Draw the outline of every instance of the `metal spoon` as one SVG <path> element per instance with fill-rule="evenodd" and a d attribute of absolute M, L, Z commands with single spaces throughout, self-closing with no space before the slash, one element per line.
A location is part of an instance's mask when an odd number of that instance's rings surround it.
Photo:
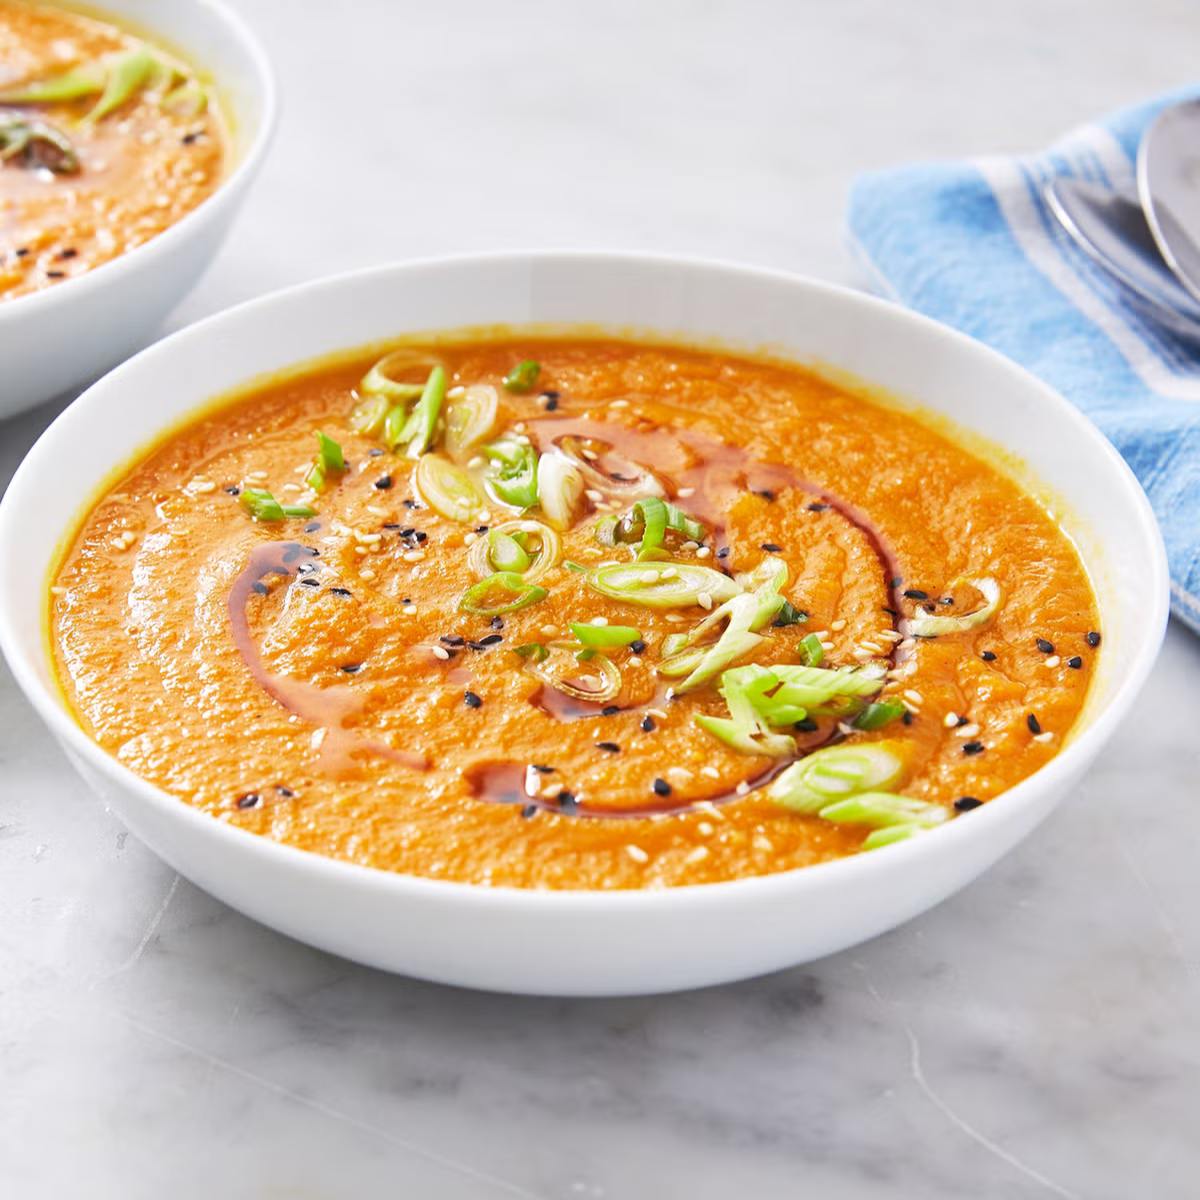
<path fill-rule="evenodd" d="M 1194 298 L 1200 301 L 1200 100 L 1190 100 L 1171 106 L 1158 115 L 1144 134 L 1139 147 L 1137 169 L 1139 195 L 1151 232 L 1164 260 Z"/>
<path fill-rule="evenodd" d="M 1112 275 L 1152 317 L 1178 334 L 1192 338 L 1200 337 L 1200 306 L 1165 265 L 1133 189 L 1115 189 L 1068 177 L 1060 177 L 1047 182 L 1042 191 L 1052 212 L 1080 249 Z"/>

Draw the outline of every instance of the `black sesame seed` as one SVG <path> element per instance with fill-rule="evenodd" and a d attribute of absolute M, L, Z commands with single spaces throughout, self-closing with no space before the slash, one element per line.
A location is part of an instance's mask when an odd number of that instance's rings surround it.
<path fill-rule="evenodd" d="M 897 618 L 900 614 L 893 608 L 886 606 L 881 606 L 881 611 L 893 618 Z"/>
<path fill-rule="evenodd" d="M 552 389 L 546 389 L 540 393 L 542 398 L 548 401 L 557 401 L 560 397 L 561 393 L 556 390 Z"/>
<path fill-rule="evenodd" d="M 615 705 L 611 705 L 601 708 L 601 715 L 606 716 L 616 715 L 620 711 L 620 707 Z"/>
<path fill-rule="evenodd" d="M 646 643 L 641 639 L 636 639 L 628 645 L 629 650 L 634 654 L 642 654 L 646 648 Z"/>
<path fill-rule="evenodd" d="M 260 595 L 265 595 L 269 594 L 269 588 L 261 582 L 256 581 L 252 585 L 252 591 Z"/>
<path fill-rule="evenodd" d="M 962 749 L 963 753 L 968 756 L 976 755 L 983 752 L 985 747 L 982 742 L 976 740 L 967 742 L 963 744 Z"/>
<path fill-rule="evenodd" d="M 258 805 L 260 801 L 260 795 L 257 793 L 248 793 L 239 797 L 236 801 L 237 808 L 242 809 L 247 809 L 252 808 Z"/>
<path fill-rule="evenodd" d="M 941 597 L 937 602 L 945 606 L 951 606 L 955 603 L 953 597 Z"/>
<path fill-rule="evenodd" d="M 754 493 L 761 497 L 768 502 L 772 502 L 775 500 L 776 496 L 774 492 L 768 489 L 756 489 Z"/>
<path fill-rule="evenodd" d="M 399 531 L 401 527 L 400 523 L 390 522 L 385 522 L 382 526 L 383 529 L 391 531 Z"/>
<path fill-rule="evenodd" d="M 413 535 L 413 539 L 417 544 L 421 544 L 427 541 L 428 536 L 426 532 L 418 530 Z"/>
<path fill-rule="evenodd" d="M 574 814 L 578 809 L 578 805 L 574 794 L 568 791 L 564 791 L 559 793 L 556 799 L 560 810 L 564 812 Z"/>
<path fill-rule="evenodd" d="M 26 257 L 30 252 L 29 248 L 25 247 L 20 247 L 15 252 L 16 257 L 21 258 Z"/>
<path fill-rule="evenodd" d="M 65 278 L 65 272 L 57 270 L 47 270 L 46 274 L 48 278 L 56 279 Z"/>
<path fill-rule="evenodd" d="M 1092 631 L 1086 634 L 1086 641 L 1089 646 L 1095 648 L 1101 643 L 1101 637 L 1100 632 Z"/>
<path fill-rule="evenodd" d="M 770 553 L 778 553 L 781 549 L 781 545 L 771 542 L 765 542 L 760 545 L 760 548 L 764 551 Z"/>
<path fill-rule="evenodd" d="M 441 635 L 439 640 L 446 645 L 458 647 L 463 645 L 465 640 L 461 635 Z"/>
<path fill-rule="evenodd" d="M 378 447 L 373 447 L 367 450 L 368 457 L 378 457 L 383 455 L 384 451 Z"/>
<path fill-rule="evenodd" d="M 374 483 L 374 487 L 379 490 L 388 490 L 392 488 L 393 484 L 393 480 L 391 474 L 386 474 L 378 478 Z"/>
<path fill-rule="evenodd" d="M 334 586 L 327 589 L 332 594 L 344 597 L 351 597 L 352 595 L 351 591 L 347 588 Z"/>
<path fill-rule="evenodd" d="M 318 531 L 321 527 L 319 522 L 311 522 L 304 526 L 304 532 L 312 533 Z"/>
<path fill-rule="evenodd" d="M 491 617 L 490 627 L 497 630 L 500 630 L 504 628 L 504 622 L 502 617 L 498 615 Z"/>
<path fill-rule="evenodd" d="M 231 485 L 224 488 L 224 491 L 231 496 L 236 496 L 240 494 L 240 488 L 236 485 Z"/>
<path fill-rule="evenodd" d="M 983 650 L 980 655 L 981 659 L 986 662 L 993 662 L 997 657 L 995 653 L 989 650 Z"/>
<path fill-rule="evenodd" d="M 295 798 L 295 792 L 291 789 L 283 785 L 276 785 L 275 789 L 277 794 L 284 798 Z"/>
<path fill-rule="evenodd" d="M 314 588 L 320 586 L 320 581 L 315 578 L 310 577 L 300 578 L 299 583 L 303 586 Z"/>
<path fill-rule="evenodd" d="M 901 719 L 903 724 L 906 726 L 911 726 L 915 720 L 912 712 L 906 709 L 902 715 Z"/>
<path fill-rule="evenodd" d="M 485 647 L 498 644 L 504 640 L 501 634 L 490 634 L 480 639 L 478 644 Z"/>
<path fill-rule="evenodd" d="M 1082 658 L 1079 656 L 1073 656 L 1067 659 L 1067 667 L 1078 670 L 1082 668 L 1083 662 Z"/>
<path fill-rule="evenodd" d="M 672 790 L 670 784 L 660 777 L 655 779 L 652 785 L 654 793 L 660 796 L 665 797 L 670 795 Z"/>
<path fill-rule="evenodd" d="M 1042 727 L 1036 715 L 1030 712 L 1026 719 L 1026 723 L 1029 730 L 1032 734 L 1036 735 L 1042 733 Z"/>
<path fill-rule="evenodd" d="M 653 732 L 656 727 L 655 721 L 651 716 L 647 715 L 642 720 L 640 724 L 642 731 L 647 732 Z"/>
<path fill-rule="evenodd" d="M 830 507 L 828 504 L 820 502 L 815 502 L 808 505 L 807 506 L 808 511 L 815 512 L 821 512 L 825 511 Z"/>
<path fill-rule="evenodd" d="M 546 398 L 545 407 L 546 411 L 555 411 L 558 407 L 558 398 L 555 396 L 549 396 Z"/>
<path fill-rule="evenodd" d="M 954 805 L 955 810 L 959 812 L 964 812 L 972 810 L 981 806 L 983 802 L 976 798 L 969 796 L 962 796 L 955 800 Z"/>
<path fill-rule="evenodd" d="M 362 663 L 348 663 L 340 666 L 339 670 L 348 674 L 354 674 L 359 672 L 362 667 Z"/>
<path fill-rule="evenodd" d="M 919 589 L 906 589 L 903 594 L 907 598 L 919 601 L 923 601 L 928 599 L 928 593 Z"/>
<path fill-rule="evenodd" d="M 301 575 L 307 575 L 315 573 L 320 569 L 318 565 L 311 562 L 302 562 L 296 566 L 296 572 Z"/>
<path fill-rule="evenodd" d="M 544 774 L 554 773 L 556 769 L 551 766 L 543 764 L 530 764 L 532 769 L 537 772 Z"/>
<path fill-rule="evenodd" d="M 488 525 L 480 525 L 475 528 L 474 532 L 481 535 L 486 533 L 490 530 Z"/>
<path fill-rule="evenodd" d="M 404 507 L 410 510 L 417 510 L 421 507 L 418 503 L 410 498 L 407 498 L 402 502 Z"/>
<path fill-rule="evenodd" d="M 1046 639 L 1042 638 L 1038 638 L 1035 643 L 1038 650 L 1044 654 L 1053 654 L 1055 649 L 1054 644 Z"/>
<path fill-rule="evenodd" d="M 894 589 L 899 588 L 903 581 L 902 576 L 895 576 L 889 582 L 889 586 Z"/>
<path fill-rule="evenodd" d="M 596 748 L 611 753 L 620 753 L 620 746 L 616 743 L 609 741 L 602 741 L 595 743 Z"/>
<path fill-rule="evenodd" d="M 794 723 L 794 730 L 802 732 L 815 732 L 818 728 L 817 722 L 810 718 L 806 717 Z"/>
<path fill-rule="evenodd" d="M 78 252 L 76 248 L 68 247 L 62 250 L 59 255 L 59 259 L 71 259 L 77 256 Z"/>
<path fill-rule="evenodd" d="M 464 701 L 468 707 L 477 708 L 481 707 L 483 702 L 481 697 L 472 691 L 468 690 L 464 692 Z"/>
<path fill-rule="evenodd" d="M 716 556 L 719 559 L 723 559 L 727 558 L 730 552 L 730 548 L 726 546 L 718 550 Z"/>
<path fill-rule="evenodd" d="M 415 532 L 415 527 L 409 526 L 403 526 L 398 528 L 398 536 L 404 539 L 410 538 Z"/>
<path fill-rule="evenodd" d="M 200 131 L 192 131 L 185 134 L 181 139 L 182 143 L 185 145 L 191 145 L 203 135 Z"/>
<path fill-rule="evenodd" d="M 526 819 L 531 818 L 536 815 L 538 808 L 536 804 L 526 804 L 521 810 L 521 816 Z"/>
<path fill-rule="evenodd" d="M 956 726 L 960 727 L 966 725 L 970 723 L 969 718 L 966 716 L 961 715 L 957 717 Z"/>

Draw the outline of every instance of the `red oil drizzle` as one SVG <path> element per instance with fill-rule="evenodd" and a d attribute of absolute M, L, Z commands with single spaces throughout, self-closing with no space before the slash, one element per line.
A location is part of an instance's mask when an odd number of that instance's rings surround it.
<path fill-rule="evenodd" d="M 424 755 L 398 750 L 346 728 L 346 722 L 360 713 L 365 701 L 355 690 L 343 685 L 321 687 L 270 671 L 263 661 L 249 627 L 247 608 L 250 597 L 257 594 L 255 586 L 271 575 L 295 578 L 302 563 L 311 563 L 317 551 L 300 543 L 283 541 L 261 544 L 251 552 L 246 566 L 233 581 L 227 600 L 234 643 L 251 675 L 275 702 L 323 732 L 318 751 L 323 765 L 331 774 L 346 774 L 354 767 L 354 760 L 365 755 L 382 756 L 416 770 L 426 769 L 428 762 Z"/>

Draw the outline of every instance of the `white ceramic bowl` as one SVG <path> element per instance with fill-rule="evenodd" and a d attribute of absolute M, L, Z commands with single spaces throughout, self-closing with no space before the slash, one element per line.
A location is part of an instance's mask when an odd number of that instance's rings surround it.
<path fill-rule="evenodd" d="M 1090 424 L 1054 392 L 1001 356 L 931 321 L 865 295 L 794 277 L 722 265 L 652 258 L 564 253 L 473 257 L 393 266 L 304 285 L 213 316 L 152 346 L 93 386 L 53 424 L 30 453 L 0 506 L 0 643 L 22 688 L 79 769 L 138 836 L 183 874 L 232 906 L 294 937 L 364 963 L 435 980 L 512 992 L 602 995 L 679 989 L 737 979 L 823 956 L 891 928 L 945 898 L 1003 855 L 1060 802 L 1119 724 L 1149 672 L 1164 633 L 1168 591 L 1164 549 L 1148 504 L 1125 463 Z M 47 574 L 55 546 L 109 469 L 202 402 L 253 377 L 322 354 L 413 331 L 485 325 L 576 322 L 771 349 L 803 362 L 821 361 L 911 399 L 1014 452 L 1061 498 L 1060 519 L 1079 545 L 1097 590 L 1105 639 L 1087 711 L 1072 742 L 1043 769 L 970 817 L 885 850 L 764 878 L 659 891 L 569 893 L 480 887 L 397 875 L 320 858 L 218 822 L 132 775 L 83 735 L 56 692 L 44 636 Z"/>
<path fill-rule="evenodd" d="M 0 302 L 0 360 L 4 365 L 0 391 L 0 419 L 23 410 L 105 370 L 148 341 L 165 314 L 181 299 L 213 258 L 265 154 L 275 124 L 276 100 L 273 73 L 262 47 L 240 17 L 216 0 L 106 0 L 99 6 L 105 15 L 172 48 L 213 79 L 222 105 L 231 122 L 233 166 L 221 186 L 192 212 L 150 241 L 89 272 L 30 295 Z"/>

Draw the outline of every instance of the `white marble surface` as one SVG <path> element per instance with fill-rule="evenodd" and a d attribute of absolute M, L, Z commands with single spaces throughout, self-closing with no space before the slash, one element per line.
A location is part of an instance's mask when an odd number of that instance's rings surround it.
<path fill-rule="evenodd" d="M 255 925 L 176 878 L 86 793 L 0 667 L 0 1193 L 17 1197 L 323 1197 L 754 1198 L 1182 1198 L 1200 1195 L 1200 910 L 1195 901 L 1200 759 L 1195 697 L 1200 641 L 1174 627 L 1139 712 L 1072 801 L 1029 842 L 976 884 L 920 920 L 847 954 L 755 982 L 677 997 L 598 1002 L 526 1000 L 467 993 L 385 976 L 317 953 Z M 243 7 L 277 57 L 286 110 L 275 152 L 227 249 L 167 328 L 283 283 L 387 258 L 498 246 L 615 246 L 710 254 L 850 279 L 838 232 L 845 188 L 855 170 L 911 157 L 1036 146 L 1085 115 L 1190 78 L 1199 23 L 1193 0 L 894 4 L 889 0 L 669 3 L 305 3 L 245 0 Z M 54 412 L 46 408 L 0 428 L 0 481 Z"/>

